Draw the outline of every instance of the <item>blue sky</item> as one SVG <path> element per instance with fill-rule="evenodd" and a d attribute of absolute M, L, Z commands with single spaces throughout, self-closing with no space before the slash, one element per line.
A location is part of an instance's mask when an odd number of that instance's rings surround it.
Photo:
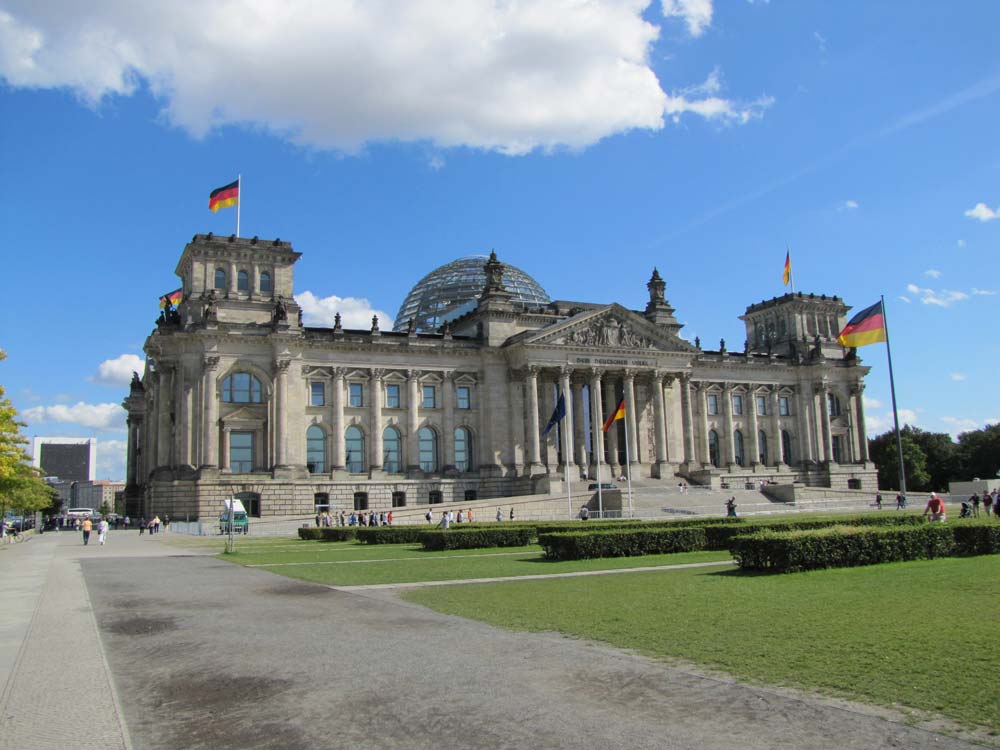
<path fill-rule="evenodd" d="M 376 311 L 386 326 L 413 283 L 439 264 L 489 250 L 535 277 L 553 298 L 644 306 L 649 272 L 658 267 L 688 339 L 739 348 L 745 335 L 738 317 L 750 303 L 781 294 L 785 245 L 791 248 L 796 290 L 839 295 L 858 310 L 886 295 L 901 416 L 922 429 L 954 433 L 1000 420 L 996 390 L 1000 223 L 1000 60 L 995 45 L 1000 6 L 990 0 L 940 3 L 715 0 L 476 2 L 233 2 L 78 3 L 0 0 L 0 239 L 9 279 L 0 336 L 0 380 L 33 435 L 98 437 L 100 477 L 124 475 L 124 415 L 119 405 L 156 316 L 158 296 L 178 286 L 173 270 L 185 243 L 197 232 L 232 233 L 236 210 L 207 211 L 208 192 L 243 174 L 242 235 L 288 239 L 303 255 L 296 268 L 296 293 L 310 292 L 306 321 L 327 325 L 335 309 L 359 325 Z M 867 391 L 870 434 L 886 430 L 892 420 L 884 346 L 860 350 L 872 368 Z"/>

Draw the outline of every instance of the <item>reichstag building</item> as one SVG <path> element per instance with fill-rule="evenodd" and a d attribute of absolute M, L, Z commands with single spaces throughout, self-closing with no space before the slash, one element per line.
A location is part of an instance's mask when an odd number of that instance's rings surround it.
<path fill-rule="evenodd" d="M 683 339 L 659 272 L 652 270 L 645 309 L 551 299 L 536 279 L 492 255 L 462 258 L 435 269 L 418 282 L 402 304 L 392 330 L 343 328 L 338 314 L 326 327 L 304 327 L 294 296 L 294 265 L 301 255 L 285 242 L 197 234 L 185 248 L 175 269 L 182 282 L 182 300 L 167 308 L 145 343 L 146 371 L 135 376 L 124 405 L 128 415 L 127 503 L 132 516 L 153 511 L 178 519 L 217 516 L 229 496 L 241 497 L 252 516 L 310 516 L 316 507 L 377 509 L 560 492 L 566 470 L 573 481 L 630 474 L 638 481 L 675 487 L 679 481 L 716 487 L 770 482 L 874 490 L 877 476 L 868 456 L 862 395 L 867 367 L 835 341 L 849 308 L 836 296 L 794 293 L 748 306 L 743 315 L 747 341 L 731 352 L 722 341 L 714 351 Z M 561 393 L 567 413 L 554 430 L 544 431 Z M 626 414 L 605 433 L 601 425 L 623 400 Z"/>

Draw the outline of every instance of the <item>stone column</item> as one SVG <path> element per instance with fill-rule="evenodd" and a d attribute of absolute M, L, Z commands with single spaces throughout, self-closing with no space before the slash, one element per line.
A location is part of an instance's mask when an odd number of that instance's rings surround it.
<path fill-rule="evenodd" d="M 274 427 L 276 462 L 276 466 L 283 467 L 287 466 L 288 457 L 287 442 L 288 438 L 287 391 L 287 376 L 291 361 L 286 359 L 275 361 L 275 423 Z"/>
<path fill-rule="evenodd" d="M 608 462 L 615 477 L 619 476 L 621 467 L 619 462 L 618 443 L 618 429 L 617 422 L 614 422 L 605 434 L 607 444 Z M 607 382 L 604 389 L 604 397 L 605 409 L 604 416 L 605 420 L 615 413 L 618 403 L 616 397 L 613 377 L 609 373 L 606 377 Z"/>
<path fill-rule="evenodd" d="M 576 380 L 571 383 L 571 393 L 573 404 L 573 426 L 574 434 L 575 462 L 578 467 L 587 467 L 587 458 L 586 435 L 585 431 L 584 414 L 583 385 L 582 381 Z"/>
<path fill-rule="evenodd" d="M 624 376 L 625 424 L 627 440 L 627 454 L 626 459 L 630 466 L 636 465 L 638 461 L 638 435 L 636 413 L 636 403 L 634 385 L 635 372 L 630 370 L 626 370 Z"/>
<path fill-rule="evenodd" d="M 419 470 L 419 441 L 418 437 L 419 421 L 419 382 L 420 370 L 408 370 L 407 375 L 408 397 L 408 426 L 406 463 L 408 472 L 415 472 Z"/>
<path fill-rule="evenodd" d="M 571 390 L 571 380 L 572 368 L 567 366 L 561 369 L 560 376 L 560 391 L 564 401 L 566 413 L 560 424 L 561 433 L 560 434 L 563 464 L 569 468 L 571 481 L 573 477 L 573 469 L 575 465 L 574 438 L 574 413 L 573 394 Z"/>
<path fill-rule="evenodd" d="M 127 419 L 128 440 L 127 445 L 126 486 L 130 488 L 136 486 L 137 466 L 137 439 L 139 431 L 137 425 L 137 421 L 130 416 Z"/>
<path fill-rule="evenodd" d="M 708 387 L 706 383 L 699 383 L 697 386 L 700 411 L 700 423 L 701 463 L 706 466 L 711 466 L 711 456 L 709 438 L 708 407 Z M 722 465 L 723 459 L 722 446 L 721 441 L 717 444 L 719 456 L 719 461 Z"/>
<path fill-rule="evenodd" d="M 831 421 L 829 411 L 829 384 L 824 378 L 820 384 L 819 390 L 820 396 L 820 412 L 822 428 L 822 436 L 824 457 L 826 461 L 833 462 Z"/>
<path fill-rule="evenodd" d="M 800 384 L 800 390 L 798 396 L 799 449 L 799 460 L 803 462 L 815 462 L 816 458 L 813 446 L 810 412 L 814 412 L 813 395 L 811 383 Z"/>
<path fill-rule="evenodd" d="M 171 443 L 170 439 L 172 427 L 170 416 L 170 408 L 171 402 L 170 391 L 172 368 L 158 363 L 158 385 L 156 395 L 157 437 L 157 451 L 156 464 L 154 468 L 165 467 L 171 465 Z"/>
<path fill-rule="evenodd" d="M 856 427 L 858 439 L 858 459 L 863 462 L 870 461 L 868 443 L 866 435 L 865 417 L 863 400 L 864 384 L 859 382 L 855 389 L 855 394 L 856 398 L 855 409 Z"/>
<path fill-rule="evenodd" d="M 529 366 L 527 373 L 528 409 L 528 432 L 530 473 L 534 474 L 541 471 L 540 427 L 539 422 L 538 368 L 534 366 Z"/>
<path fill-rule="evenodd" d="M 695 449 L 695 438 L 693 418 L 692 399 L 691 389 L 692 389 L 691 379 L 688 374 L 681 377 L 680 384 L 682 412 L 683 445 L 684 460 L 688 467 L 693 467 L 696 462 Z"/>
<path fill-rule="evenodd" d="M 779 467 L 784 463 L 783 456 L 783 443 L 781 438 L 781 434 L 779 410 L 779 388 L 778 384 L 771 385 L 771 392 L 769 396 L 770 419 L 771 429 L 770 440 L 772 444 L 772 466 Z"/>
<path fill-rule="evenodd" d="M 179 467 L 189 463 L 187 450 L 189 445 L 188 430 L 189 426 L 187 418 L 188 411 L 185 390 L 184 367 L 182 362 L 178 362 L 174 372 L 174 407 L 173 411 L 174 465 Z"/>
<path fill-rule="evenodd" d="M 725 464 L 730 467 L 736 463 L 734 433 L 735 428 L 732 410 L 732 384 L 726 383 L 723 390 L 723 409 L 725 430 L 726 434 L 721 442 L 725 448 L 726 452 L 722 459 Z"/>
<path fill-rule="evenodd" d="M 371 377 L 370 422 L 371 438 L 370 442 L 371 446 L 369 466 L 372 472 L 381 471 L 383 464 L 383 442 L 382 419 L 383 387 L 384 370 L 376 368 L 370 370 Z"/>
<path fill-rule="evenodd" d="M 231 262 L 229 265 L 228 292 L 228 296 L 236 296 L 237 292 L 237 266 L 235 262 Z"/>
<path fill-rule="evenodd" d="M 657 468 L 656 474 L 662 478 L 661 468 L 668 461 L 666 419 L 666 407 L 664 393 L 663 374 L 655 371 L 650 377 L 650 387 L 653 391 L 654 405 L 655 452 Z"/>
<path fill-rule="evenodd" d="M 603 423 L 602 408 L 602 394 L 601 373 L 597 368 L 591 370 L 589 387 L 590 393 L 590 418 L 592 457 L 591 464 L 593 469 L 590 473 L 593 478 L 597 478 L 597 467 L 604 463 L 604 451 L 602 427 Z"/>
<path fill-rule="evenodd" d="M 205 357 L 203 361 L 203 384 L 202 388 L 204 397 L 203 414 L 203 446 L 202 467 L 218 467 L 219 434 L 218 429 L 218 416 L 217 369 L 220 359 L 219 357 Z"/>
<path fill-rule="evenodd" d="M 455 396 L 454 375 L 451 371 L 443 373 L 442 391 L 441 395 L 443 402 L 443 433 L 441 442 L 442 450 L 441 463 L 444 472 L 455 472 L 454 440 L 455 428 Z"/>
<path fill-rule="evenodd" d="M 333 467 L 333 471 L 342 471 L 346 468 L 345 457 L 345 435 L 344 412 L 345 368 L 334 368 L 332 384 L 332 402 L 333 412 L 332 419 Z"/>
<path fill-rule="evenodd" d="M 509 394 L 511 413 L 510 423 L 513 463 L 518 474 L 523 473 L 525 464 L 528 459 L 525 454 L 525 415 L 524 392 L 524 373 L 520 371 L 512 371 L 510 375 L 509 388 Z"/>
<path fill-rule="evenodd" d="M 750 453 L 750 466 L 754 466 L 760 463 L 760 452 L 757 403 L 757 398 L 756 393 L 753 389 L 753 384 L 749 384 L 748 395 L 749 399 L 748 410 L 749 408 Z"/>

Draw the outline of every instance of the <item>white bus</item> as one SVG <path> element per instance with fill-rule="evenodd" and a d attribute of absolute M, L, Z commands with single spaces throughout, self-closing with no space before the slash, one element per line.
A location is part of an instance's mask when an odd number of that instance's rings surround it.
<path fill-rule="evenodd" d="M 82 507 L 73 507 L 75 508 L 70 508 L 66 511 L 65 515 L 67 519 L 79 519 L 90 518 L 94 515 L 94 511 L 92 508 Z"/>

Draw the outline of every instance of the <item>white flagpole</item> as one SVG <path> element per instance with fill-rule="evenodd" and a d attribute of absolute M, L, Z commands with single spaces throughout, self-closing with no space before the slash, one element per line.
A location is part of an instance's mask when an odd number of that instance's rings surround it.
<path fill-rule="evenodd" d="M 603 521 L 603 503 L 601 479 L 601 464 L 603 456 L 595 450 L 595 461 L 597 473 L 598 498 L 599 504 L 599 518 Z"/>
<path fill-rule="evenodd" d="M 241 175 L 238 174 L 237 203 L 237 216 L 236 237 L 240 238 L 240 213 L 243 195 L 242 192 Z"/>
<path fill-rule="evenodd" d="M 629 514 L 630 518 L 634 516 L 633 510 L 630 461 L 628 420 L 627 415 L 623 422 L 625 436 L 626 458 L 626 472 L 628 492 Z"/>

